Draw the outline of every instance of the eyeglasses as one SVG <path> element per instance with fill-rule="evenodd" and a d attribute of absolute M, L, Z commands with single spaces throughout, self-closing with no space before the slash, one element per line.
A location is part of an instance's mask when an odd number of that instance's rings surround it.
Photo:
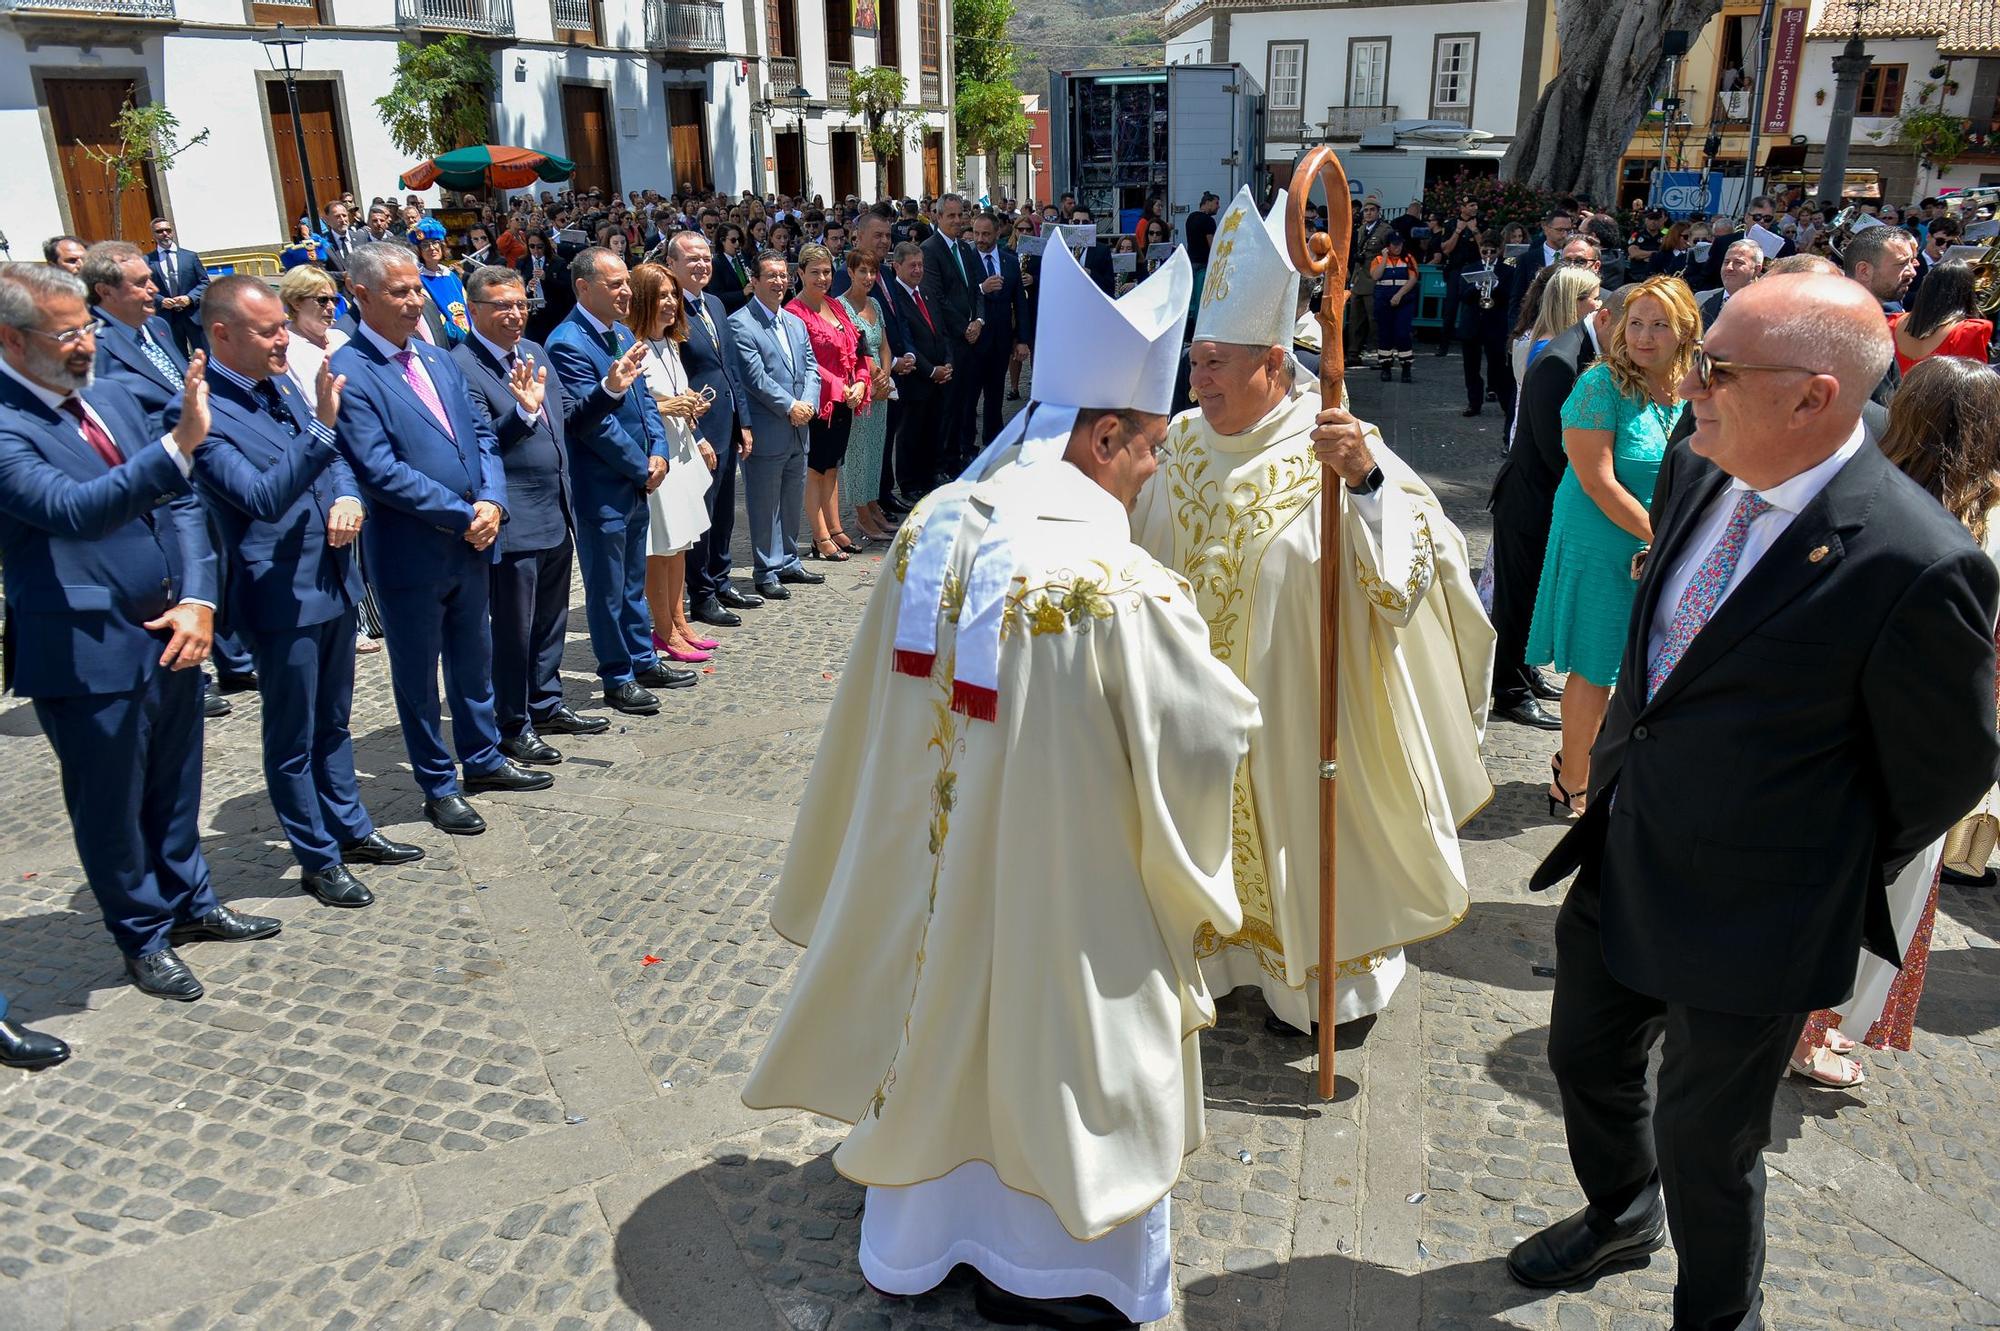
<path fill-rule="evenodd" d="M 1602 266 L 1599 258 L 1586 255 L 1580 256 L 1567 256 L 1562 259 L 1562 263 L 1566 266 L 1590 269 L 1598 269 Z"/>
<path fill-rule="evenodd" d="M 529 306 L 525 300 L 509 301 L 496 301 L 475 299 L 471 303 L 489 307 L 501 313 L 527 313 Z"/>
<path fill-rule="evenodd" d="M 1692 368 L 1703 392 L 1711 391 L 1719 377 L 1724 381 L 1730 376 L 1750 371 L 1783 372 L 1814 374 L 1819 372 L 1802 367 L 1729 361 L 1712 358 L 1701 345 L 1697 345 L 1693 352 Z"/>
<path fill-rule="evenodd" d="M 312 296 L 308 298 L 317 305 L 328 309 L 335 308 L 338 303 L 337 295 L 327 294 Z"/>
<path fill-rule="evenodd" d="M 75 346 L 87 338 L 93 338 L 107 326 L 104 320 L 93 319 L 85 325 L 58 333 L 52 333 L 36 328 L 30 328 L 23 330 L 54 341 L 59 347 L 67 348 Z"/>

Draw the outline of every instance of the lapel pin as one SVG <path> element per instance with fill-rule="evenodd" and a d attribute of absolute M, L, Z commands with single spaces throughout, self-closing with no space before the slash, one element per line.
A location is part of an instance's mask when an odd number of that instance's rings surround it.
<path fill-rule="evenodd" d="M 1829 547 L 1821 545 L 1812 550 L 1808 556 L 1809 563 L 1817 564 L 1826 558 L 1829 553 Z"/>

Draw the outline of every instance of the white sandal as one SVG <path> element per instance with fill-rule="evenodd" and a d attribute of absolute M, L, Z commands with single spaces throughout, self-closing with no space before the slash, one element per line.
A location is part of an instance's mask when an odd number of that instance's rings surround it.
<path fill-rule="evenodd" d="M 1866 1082 L 1866 1072 L 1859 1062 L 1838 1056 L 1825 1047 L 1814 1047 L 1810 1060 L 1788 1059 L 1789 1070 L 1794 1074 L 1820 1086 L 1836 1089 L 1852 1089 Z"/>

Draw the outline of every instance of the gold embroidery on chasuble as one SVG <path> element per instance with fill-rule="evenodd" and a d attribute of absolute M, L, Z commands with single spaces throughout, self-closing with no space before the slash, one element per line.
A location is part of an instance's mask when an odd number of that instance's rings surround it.
<path fill-rule="evenodd" d="M 1226 454 L 1189 446 L 1196 430 L 1192 421 L 1182 421 L 1172 454 L 1164 469 L 1175 520 L 1175 564 L 1185 574 L 1211 635 L 1211 652 L 1246 684 L 1252 642 L 1254 593 L 1262 562 L 1273 541 L 1319 498 L 1321 471 L 1308 448 L 1271 452 L 1270 460 L 1247 469 L 1238 480 L 1229 479 Z M 1223 936 L 1210 924 L 1202 924 L 1195 938 L 1195 955 L 1204 959 L 1231 945 L 1249 950 L 1268 977 L 1292 987 L 1285 974 L 1283 945 L 1277 930 L 1254 784 L 1247 755 L 1232 781 L 1232 844 L 1234 879 L 1244 924 L 1235 934 Z"/>

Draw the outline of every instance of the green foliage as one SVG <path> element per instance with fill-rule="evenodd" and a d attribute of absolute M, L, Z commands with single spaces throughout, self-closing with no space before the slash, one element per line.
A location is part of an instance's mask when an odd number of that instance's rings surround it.
<path fill-rule="evenodd" d="M 1018 68 L 1018 50 L 1008 33 L 1015 9 L 1014 0 L 953 0 L 954 116 L 961 150 L 1009 158 L 1026 145 L 1030 126 L 1013 82 Z"/>
<path fill-rule="evenodd" d="M 389 92 L 374 101 L 396 149 L 411 156 L 428 157 L 484 142 L 488 134 L 488 99 L 493 80 L 490 58 L 464 35 L 453 35 L 421 45 L 399 40 L 395 79 Z"/>
<path fill-rule="evenodd" d="M 207 141 L 211 133 L 206 127 L 184 142 L 179 142 L 180 121 L 164 104 L 153 103 L 138 107 L 128 100 L 114 119 L 115 146 L 110 148 L 85 147 L 85 155 L 105 166 L 112 193 L 112 217 L 122 218 L 122 193 L 143 186 L 148 169 L 170 171 L 176 158 L 186 151 Z"/>
<path fill-rule="evenodd" d="M 854 71 L 849 80 L 849 112 L 863 119 L 865 140 L 877 165 L 879 193 L 886 193 L 887 162 L 915 142 L 924 122 L 920 113 L 904 109 L 909 87 L 904 76 L 894 67 L 878 66 Z"/>

